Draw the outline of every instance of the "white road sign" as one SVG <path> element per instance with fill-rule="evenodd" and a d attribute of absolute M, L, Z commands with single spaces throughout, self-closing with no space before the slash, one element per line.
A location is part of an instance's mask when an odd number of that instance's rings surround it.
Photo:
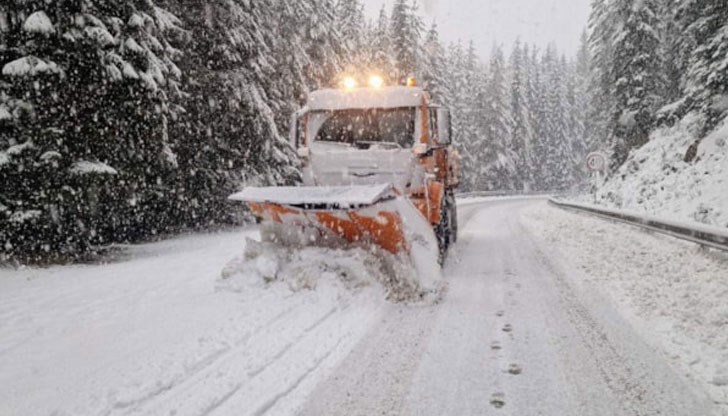
<path fill-rule="evenodd" d="M 587 155 L 587 166 L 590 171 L 596 172 L 600 172 L 606 170 L 608 161 L 606 155 L 600 152 L 595 152 Z"/>

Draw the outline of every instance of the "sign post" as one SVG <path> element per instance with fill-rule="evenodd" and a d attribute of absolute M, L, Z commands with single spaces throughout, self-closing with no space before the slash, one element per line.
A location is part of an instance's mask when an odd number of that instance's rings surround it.
<path fill-rule="evenodd" d="M 592 152 L 587 157 L 587 168 L 592 173 L 592 177 L 595 203 L 598 203 L 600 197 L 599 193 L 603 180 L 603 176 L 605 176 L 608 164 L 608 158 L 604 152 Z"/>

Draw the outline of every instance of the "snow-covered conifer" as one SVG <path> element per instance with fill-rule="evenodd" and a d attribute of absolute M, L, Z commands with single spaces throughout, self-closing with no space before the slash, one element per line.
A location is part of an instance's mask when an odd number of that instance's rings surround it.
<path fill-rule="evenodd" d="M 17 0 L 3 11 L 2 35 L 0 39 L 0 103 L 3 119 L 0 123 L 0 150 L 7 161 L 0 166 L 0 201 L 10 214 L 10 219 L 0 217 L 0 230 L 3 249 L 13 254 L 32 256 L 46 253 L 69 254 L 86 251 L 94 245 L 160 232 L 173 223 L 170 218 L 173 208 L 169 202 L 174 186 L 173 175 L 177 167 L 168 128 L 170 118 L 176 115 L 169 98 L 179 93 L 178 84 L 179 71 L 174 62 L 180 55 L 168 44 L 167 35 L 178 30 L 176 18 L 150 0 L 97 2 L 78 0 L 61 0 L 54 2 Z"/>
<path fill-rule="evenodd" d="M 420 57 L 419 52 L 420 39 L 422 30 L 422 24 L 421 19 L 416 12 L 416 0 L 411 4 L 406 0 L 395 0 L 390 21 L 391 50 L 397 65 L 397 78 L 402 81 L 411 75 L 416 75 L 419 68 Z"/>
<path fill-rule="evenodd" d="M 616 122 L 616 127 L 612 145 L 612 149 L 615 165 L 619 166 L 627 157 L 630 151 L 646 143 L 654 124 L 656 111 L 664 104 L 665 87 L 664 68 L 662 58 L 659 52 L 661 43 L 660 34 L 659 8 L 657 0 L 642 0 L 638 2 L 631 0 L 616 0 L 614 12 L 619 23 L 618 28 L 613 35 L 613 59 L 612 64 L 615 83 L 614 89 L 616 106 L 613 117 Z"/>
<path fill-rule="evenodd" d="M 443 105 L 449 104 L 448 99 L 450 94 L 448 82 L 446 74 L 447 70 L 446 55 L 443 47 L 440 41 L 437 26 L 434 22 L 423 42 L 423 46 L 421 68 L 421 79 L 423 87 L 427 89 L 436 101 Z"/>
<path fill-rule="evenodd" d="M 681 4 L 678 13 L 680 24 L 685 34 L 685 49 L 690 49 L 685 82 L 686 94 L 693 106 L 699 109 L 707 117 L 706 132 L 713 128 L 728 112 L 728 8 L 724 2 L 719 0 L 688 0 Z"/>

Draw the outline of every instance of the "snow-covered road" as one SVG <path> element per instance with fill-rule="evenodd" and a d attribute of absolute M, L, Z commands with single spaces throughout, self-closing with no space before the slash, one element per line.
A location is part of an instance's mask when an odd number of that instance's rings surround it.
<path fill-rule="evenodd" d="M 546 206 L 543 200 L 472 201 L 461 204 L 462 235 L 444 271 L 449 288 L 441 304 L 409 306 L 386 303 L 377 284 L 343 284 L 327 273 L 313 290 L 293 290 L 285 284 L 221 286 L 220 271 L 240 252 L 252 230 L 184 237 L 134 248 L 127 259 L 113 264 L 0 271 L 0 416 L 9 415 L 467 415 L 728 415 L 728 387 L 722 383 L 728 348 L 719 332 L 728 313 L 717 301 L 728 292 L 728 260 L 689 245 Z M 717 299 L 704 311 L 711 324 L 694 323 L 690 351 L 698 351 L 706 368 L 694 373 L 648 329 L 653 318 L 643 311 L 671 304 L 659 316 L 661 327 L 672 322 L 671 333 L 682 334 L 679 322 L 691 320 L 695 303 L 687 294 L 709 289 Z M 693 285 L 673 287 L 643 309 L 631 307 L 649 297 L 649 283 L 686 262 L 671 252 L 688 253 Z M 610 261 L 635 271 L 632 286 L 602 281 L 612 277 Z M 641 265 L 632 265 L 633 258 L 621 252 L 632 246 L 640 252 Z"/>
<path fill-rule="evenodd" d="M 332 377 L 312 395 L 303 413 L 307 415 L 474 415 L 500 414 L 515 415 L 707 415 L 717 412 L 703 395 L 694 392 L 600 294 L 578 290 L 558 264 L 550 260 L 529 231 L 520 224 L 521 212 L 535 202 L 505 201 L 488 204 L 463 207 L 463 232 L 455 256 L 444 271 L 451 286 L 443 304 L 430 308 L 412 308 L 392 306 Z"/>

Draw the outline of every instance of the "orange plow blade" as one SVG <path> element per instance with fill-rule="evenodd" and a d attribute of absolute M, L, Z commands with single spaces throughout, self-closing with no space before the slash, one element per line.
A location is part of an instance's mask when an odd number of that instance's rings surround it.
<path fill-rule="evenodd" d="M 308 233 L 306 238 L 310 240 L 302 243 L 324 242 L 328 245 L 335 245 L 342 240 L 351 244 L 374 244 L 393 254 L 408 251 L 404 232 L 402 219 L 397 212 L 375 209 L 361 209 L 343 210 L 334 212 L 298 209 L 271 203 L 259 203 L 249 202 L 248 205 L 255 216 L 266 222 L 272 222 L 296 229 L 315 229 L 319 230 L 319 235 L 313 238 Z"/>
<path fill-rule="evenodd" d="M 244 202 L 261 222 L 261 237 L 266 241 L 294 247 L 319 246 L 332 248 L 361 247 L 376 247 L 399 258 L 409 259 L 416 269 L 423 287 L 432 287 L 439 278 L 437 239 L 429 222 L 408 199 L 397 195 L 389 184 L 345 187 L 290 187 L 248 188 L 229 199 Z"/>
<path fill-rule="evenodd" d="M 325 188 L 249 188 L 239 194 L 233 195 L 231 199 L 242 201 L 248 205 L 252 213 L 264 223 L 281 225 L 294 232 L 306 230 L 302 244 L 312 244 L 337 245 L 342 243 L 367 245 L 374 244 L 393 254 L 398 254 L 409 250 L 405 234 L 403 220 L 392 201 L 396 198 L 389 185 Z"/>

